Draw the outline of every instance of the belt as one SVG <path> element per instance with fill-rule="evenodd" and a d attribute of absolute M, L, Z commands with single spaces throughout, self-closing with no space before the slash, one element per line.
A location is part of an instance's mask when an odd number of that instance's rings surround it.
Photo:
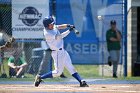
<path fill-rule="evenodd" d="M 53 51 L 58 51 L 56 50 L 50 50 Z M 61 50 L 62 50 L 62 48 L 58 49 Z"/>

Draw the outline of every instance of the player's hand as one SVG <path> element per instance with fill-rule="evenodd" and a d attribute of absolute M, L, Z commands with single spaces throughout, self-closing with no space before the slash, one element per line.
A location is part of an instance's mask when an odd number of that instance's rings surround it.
<path fill-rule="evenodd" d="M 67 27 L 70 28 L 75 28 L 75 26 L 73 25 L 67 24 Z"/>
<path fill-rule="evenodd" d="M 70 31 L 74 31 L 72 30 L 76 27 L 73 25 L 68 25 Z"/>
<path fill-rule="evenodd" d="M 21 66 L 16 66 L 17 69 L 21 68 Z"/>
<path fill-rule="evenodd" d="M 15 69 L 18 67 L 16 66 L 11 67 L 14 69 Z"/>

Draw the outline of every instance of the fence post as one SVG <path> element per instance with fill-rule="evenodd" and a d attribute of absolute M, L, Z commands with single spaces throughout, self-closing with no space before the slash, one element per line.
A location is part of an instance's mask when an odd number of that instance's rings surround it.
<path fill-rule="evenodd" d="M 128 76 L 127 75 L 127 0 L 124 0 L 124 77 Z"/>

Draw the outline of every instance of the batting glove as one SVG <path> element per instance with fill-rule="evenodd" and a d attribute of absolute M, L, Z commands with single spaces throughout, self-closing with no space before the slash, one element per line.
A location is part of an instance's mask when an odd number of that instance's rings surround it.
<path fill-rule="evenodd" d="M 74 31 L 72 30 L 76 27 L 73 25 L 68 24 L 67 27 L 69 27 L 69 30 L 72 31 Z"/>

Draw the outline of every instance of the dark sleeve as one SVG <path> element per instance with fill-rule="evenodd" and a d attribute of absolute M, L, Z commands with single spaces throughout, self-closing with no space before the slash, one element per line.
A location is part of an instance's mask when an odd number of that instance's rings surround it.
<path fill-rule="evenodd" d="M 106 41 L 109 41 L 110 39 L 110 35 L 108 30 L 106 33 Z"/>

